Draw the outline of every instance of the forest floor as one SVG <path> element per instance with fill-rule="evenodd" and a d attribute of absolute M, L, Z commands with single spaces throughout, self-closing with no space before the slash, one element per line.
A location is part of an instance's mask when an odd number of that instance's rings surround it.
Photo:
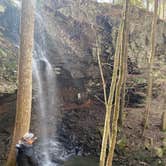
<path fill-rule="evenodd" d="M 164 103 L 164 99 L 159 96 L 154 100 L 153 101 L 151 110 L 149 118 L 149 125 L 145 132 L 144 136 L 142 136 L 143 127 L 144 111 L 145 111 L 144 107 L 132 108 L 127 108 L 126 113 L 125 111 L 124 124 L 123 128 L 119 133 L 119 140 L 117 140 L 117 158 L 115 158 L 115 163 L 118 163 L 117 165 L 128 166 L 139 166 L 143 165 L 148 166 L 160 166 L 158 165 L 165 166 L 166 164 L 166 132 L 161 130 L 162 116 L 162 114 L 165 108 Z M 119 157 L 123 161 L 119 163 Z"/>

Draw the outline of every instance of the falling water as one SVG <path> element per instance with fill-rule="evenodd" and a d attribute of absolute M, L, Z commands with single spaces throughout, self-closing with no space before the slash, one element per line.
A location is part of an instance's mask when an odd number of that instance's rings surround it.
<path fill-rule="evenodd" d="M 37 114 L 39 122 L 37 127 L 40 131 L 39 137 L 40 146 L 40 150 L 36 153 L 40 153 L 42 160 L 42 161 L 41 165 L 46 166 L 51 166 L 56 164 L 51 163 L 51 159 L 50 152 L 52 148 L 53 144 L 57 147 L 56 137 L 55 132 L 56 134 L 56 121 L 54 117 L 56 116 L 56 108 L 57 110 L 56 103 L 57 105 L 55 96 L 57 97 L 56 85 L 55 76 L 52 66 L 48 60 L 46 54 L 47 50 L 46 45 L 45 35 L 44 22 L 39 14 L 36 14 L 36 18 L 35 39 L 35 47 L 33 61 L 33 76 L 36 84 L 37 98 Z"/>

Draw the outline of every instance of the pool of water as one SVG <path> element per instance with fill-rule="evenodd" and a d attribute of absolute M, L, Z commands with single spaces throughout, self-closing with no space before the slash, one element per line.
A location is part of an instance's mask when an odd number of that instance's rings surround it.
<path fill-rule="evenodd" d="M 64 166 L 98 166 L 99 164 L 98 160 L 96 159 L 98 158 L 92 157 L 88 156 L 90 157 L 75 156 L 77 157 L 73 157 L 67 161 L 65 161 Z"/>

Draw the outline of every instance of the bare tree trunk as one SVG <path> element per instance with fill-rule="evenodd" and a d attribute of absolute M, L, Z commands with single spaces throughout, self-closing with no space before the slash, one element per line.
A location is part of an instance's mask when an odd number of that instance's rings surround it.
<path fill-rule="evenodd" d="M 116 143 L 117 134 L 118 126 L 119 111 L 120 103 L 120 96 L 123 80 L 123 58 L 122 53 L 121 51 L 120 54 L 120 58 L 119 69 L 119 73 L 118 80 L 116 85 L 115 98 L 114 110 L 112 123 L 111 138 L 111 143 L 108 156 L 106 166 L 112 166 L 112 164 L 114 152 L 115 147 Z M 120 41 L 121 43 L 121 50 L 122 52 L 122 41 Z M 123 31 L 123 26 L 125 25 L 122 25 L 122 27 L 121 31 Z"/>
<path fill-rule="evenodd" d="M 152 81 L 153 77 L 153 66 L 155 53 L 156 37 L 157 22 L 157 18 L 158 4 L 158 0 L 155 0 L 154 7 L 154 13 L 152 26 L 151 37 L 151 51 L 149 59 L 149 64 L 148 79 L 148 83 L 147 96 L 146 100 L 145 117 L 144 125 L 143 136 L 145 130 L 148 125 L 148 120 L 151 107 L 152 97 L 152 87 L 153 79 Z"/>
<path fill-rule="evenodd" d="M 122 126 L 123 124 L 123 113 L 125 106 L 125 102 L 126 86 L 127 72 L 127 68 L 128 54 L 127 56 L 128 52 L 128 32 L 129 26 L 128 28 L 129 24 L 128 21 L 130 20 L 128 19 L 129 13 L 129 6 L 130 0 L 126 0 L 125 3 L 125 7 L 124 11 L 125 9 L 124 16 L 124 23 L 123 38 L 122 54 L 123 58 L 123 69 L 124 73 L 123 78 L 123 84 L 122 91 L 121 95 L 122 95 L 120 107 L 119 118 L 119 125 Z"/>
<path fill-rule="evenodd" d="M 116 83 L 117 77 L 118 68 L 119 60 L 120 46 L 119 44 L 121 39 L 122 41 L 122 36 L 120 32 L 120 30 L 119 31 L 117 41 L 115 54 L 114 59 L 114 66 L 113 71 L 112 80 L 111 84 L 110 89 L 108 100 L 108 104 L 106 110 L 105 122 L 104 127 L 102 142 L 102 144 L 100 156 L 100 166 L 105 166 L 106 154 L 106 152 L 108 141 L 110 130 L 110 120 L 112 108 L 113 99 L 115 90 Z M 120 27 L 119 29 L 121 29 L 121 25 Z"/>
<path fill-rule="evenodd" d="M 119 115 L 120 96 L 123 79 L 123 72 L 124 72 L 122 68 L 124 67 L 123 64 L 123 60 L 125 59 L 122 55 L 122 42 L 124 35 L 123 31 L 124 29 L 124 20 L 123 20 L 119 28 L 118 36 L 116 45 L 116 49 L 114 59 L 114 65 L 112 79 L 107 105 L 106 110 L 105 122 L 103 135 L 101 151 L 100 158 L 100 166 L 105 166 L 105 162 L 108 165 L 112 164 L 112 160 L 114 151 L 114 147 L 116 142 L 117 128 L 117 123 Z M 113 128 L 110 136 L 110 122 L 110 121 L 113 103 L 113 100 L 115 94 L 115 104 L 113 120 L 112 127 Z M 110 150 L 109 153 L 107 163 L 106 162 L 106 151 L 108 143 L 108 142 L 108 138 L 110 142 L 109 143 L 110 144 L 109 149 Z M 117 80 L 118 70 L 119 72 L 118 82 L 117 84 Z M 125 52 L 126 50 L 126 46 L 123 46 L 124 50 Z M 124 18 L 122 19 L 125 19 L 126 13 L 125 11 Z M 128 6 L 125 6 L 125 10 L 126 8 Z M 117 95 L 117 99 L 116 97 Z"/>
<path fill-rule="evenodd" d="M 22 4 L 21 23 L 21 39 L 20 48 L 19 65 L 18 74 L 19 72 L 18 79 L 18 84 L 17 103 L 16 116 L 14 129 L 12 143 L 7 162 L 7 166 L 14 166 L 16 165 L 15 160 L 16 162 L 15 146 L 18 141 L 23 135 L 29 131 L 30 126 L 31 110 L 32 90 L 32 56 L 33 44 L 34 24 L 34 8 L 35 6 L 33 0 L 22 0 Z"/>
<path fill-rule="evenodd" d="M 126 65 L 125 63 L 126 57 L 125 51 L 126 53 L 127 49 L 126 43 L 127 45 L 126 38 L 127 40 L 126 35 L 127 35 L 125 31 L 126 31 L 126 22 L 128 6 L 129 1 L 127 0 L 125 1 L 124 16 L 124 20 L 122 21 L 122 25 L 119 33 L 121 33 L 122 37 L 123 38 L 119 41 L 120 49 L 120 60 L 118 69 L 119 73 L 118 80 L 116 85 L 115 98 L 114 110 L 113 115 L 112 125 L 111 136 L 111 143 L 108 155 L 106 166 L 112 166 L 113 157 L 115 148 L 117 135 L 118 125 L 118 121 L 120 108 L 120 104 L 121 92 L 122 86 L 124 82 L 124 75 L 126 71 L 124 69 Z"/>

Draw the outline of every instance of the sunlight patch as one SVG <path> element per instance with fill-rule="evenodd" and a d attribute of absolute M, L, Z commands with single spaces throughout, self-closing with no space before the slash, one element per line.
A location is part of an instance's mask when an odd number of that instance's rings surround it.
<path fill-rule="evenodd" d="M 99 3 L 111 3 L 113 1 L 111 0 L 98 0 Z"/>
<path fill-rule="evenodd" d="M 1 13 L 5 12 L 5 8 L 6 9 L 3 5 L 0 5 L 0 13 Z"/>
<path fill-rule="evenodd" d="M 14 4 L 16 7 L 21 7 L 21 2 L 18 0 L 11 0 Z"/>

